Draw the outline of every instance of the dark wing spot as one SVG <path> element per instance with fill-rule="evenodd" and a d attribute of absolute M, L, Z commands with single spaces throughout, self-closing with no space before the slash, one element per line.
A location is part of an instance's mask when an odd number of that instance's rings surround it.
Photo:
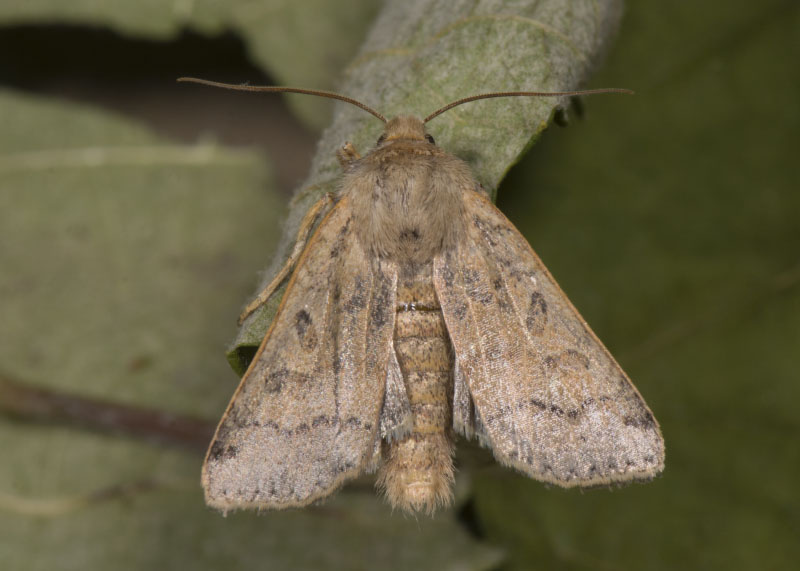
<path fill-rule="evenodd" d="M 296 328 L 298 329 L 298 333 L 302 335 L 307 327 L 312 324 L 312 320 L 308 312 L 304 308 L 303 310 L 298 311 L 295 317 L 296 323 Z"/>
<path fill-rule="evenodd" d="M 233 445 L 226 446 L 222 440 L 219 439 L 214 441 L 208 456 L 213 460 L 224 460 L 234 458 L 237 456 L 239 450 L 237 446 Z"/>
<path fill-rule="evenodd" d="M 343 306 L 344 311 L 348 314 L 353 314 L 365 307 L 367 302 L 367 292 L 363 277 L 357 276 L 354 286 L 354 293 L 347 302 Z"/>
<path fill-rule="evenodd" d="M 373 291 L 373 298 L 370 311 L 370 322 L 369 326 L 372 334 L 376 334 L 387 322 L 387 313 L 386 309 L 390 302 L 392 293 L 387 280 L 380 280 L 377 286 Z"/>
<path fill-rule="evenodd" d="M 546 410 L 547 406 L 543 401 L 536 399 L 532 399 L 529 401 L 531 405 L 541 410 Z"/>
<path fill-rule="evenodd" d="M 210 449 L 208 456 L 213 460 L 218 460 L 222 455 L 224 451 L 224 444 L 219 440 L 215 440 Z"/>
<path fill-rule="evenodd" d="M 265 381 L 265 390 L 269 393 L 276 394 L 281 392 L 284 384 L 291 374 L 289 370 L 285 368 L 281 368 L 267 375 Z"/>
<path fill-rule="evenodd" d="M 330 258 L 332 259 L 336 258 L 340 255 L 347 240 L 351 219 L 349 218 L 342 226 L 339 231 L 334 244 L 330 252 Z"/>
<path fill-rule="evenodd" d="M 547 322 L 547 304 L 540 292 L 535 292 L 531 294 L 530 303 L 526 319 L 526 327 L 532 335 L 540 335 L 544 332 Z"/>
<path fill-rule="evenodd" d="M 301 347 L 309 352 L 317 346 L 317 334 L 311 317 L 305 309 L 301 309 L 295 316 L 295 328 Z"/>
<path fill-rule="evenodd" d="M 650 429 L 654 427 L 655 421 L 651 413 L 648 412 L 638 417 L 632 416 L 626 416 L 623 420 L 625 426 L 629 426 L 638 428 L 643 429 Z"/>
<path fill-rule="evenodd" d="M 223 428 L 227 426 L 226 435 L 230 427 L 243 427 L 250 426 L 255 416 L 256 416 L 250 404 L 241 399 L 239 399 L 231 408 L 224 421 Z M 225 440 L 220 436 L 224 433 L 220 433 L 219 440 Z"/>
<path fill-rule="evenodd" d="M 265 392 L 272 394 L 279 394 L 287 385 L 287 383 L 301 385 L 313 382 L 313 378 L 309 375 L 298 371 L 293 371 L 283 367 L 269 373 L 266 377 L 265 382 Z M 246 411 L 248 424 L 251 424 L 251 419 L 256 415 L 251 411 Z"/>
<path fill-rule="evenodd" d="M 482 286 L 480 273 L 476 270 L 470 269 L 465 269 L 462 274 L 467 295 L 472 299 L 484 305 L 491 303 L 493 299 L 493 295 Z"/>
<path fill-rule="evenodd" d="M 561 354 L 561 362 L 568 367 L 578 369 L 589 369 L 590 365 L 590 360 L 586 355 L 574 349 L 568 349 Z"/>

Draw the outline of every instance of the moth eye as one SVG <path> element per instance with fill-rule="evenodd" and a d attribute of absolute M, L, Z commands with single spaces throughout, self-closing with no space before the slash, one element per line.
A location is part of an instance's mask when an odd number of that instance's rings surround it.
<path fill-rule="evenodd" d="M 377 145 L 381 145 L 386 140 L 386 136 L 387 135 L 383 134 L 377 139 Z"/>
<path fill-rule="evenodd" d="M 425 137 L 426 140 L 431 144 L 435 145 L 435 141 L 432 135 L 428 134 L 426 134 Z"/>

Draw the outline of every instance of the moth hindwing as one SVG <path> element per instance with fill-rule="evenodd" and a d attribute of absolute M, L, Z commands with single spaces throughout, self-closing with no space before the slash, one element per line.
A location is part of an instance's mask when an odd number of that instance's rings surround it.
<path fill-rule="evenodd" d="M 219 509 L 300 507 L 329 495 L 348 479 L 378 467 L 378 483 L 392 505 L 411 511 L 432 511 L 452 499 L 454 433 L 477 438 L 493 452 L 498 461 L 539 480 L 563 486 L 589 486 L 652 478 L 663 469 L 664 445 L 657 422 L 633 384 L 583 320 L 520 233 L 486 197 L 464 162 L 436 146 L 417 117 L 398 117 L 387 122 L 377 147 L 363 158 L 350 146 L 338 156 L 346 170 L 333 204 L 307 242 L 302 242 L 284 298 L 268 331 L 221 420 L 204 463 L 203 480 L 207 503 Z"/>

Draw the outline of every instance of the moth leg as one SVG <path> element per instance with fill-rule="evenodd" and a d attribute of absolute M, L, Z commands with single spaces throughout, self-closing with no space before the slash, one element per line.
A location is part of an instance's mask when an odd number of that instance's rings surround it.
<path fill-rule="evenodd" d="M 361 156 L 355 148 L 350 142 L 346 142 L 341 148 L 337 150 L 336 155 L 339 162 L 343 169 L 347 169 L 352 162 L 361 158 Z"/>
<path fill-rule="evenodd" d="M 259 308 L 264 305 L 283 281 L 292 271 L 298 259 L 304 250 L 316 221 L 330 209 L 334 201 L 333 194 L 326 193 L 309 209 L 301 222 L 293 250 L 282 268 L 270 282 L 245 308 L 238 319 L 239 326 L 253 313 Z"/>

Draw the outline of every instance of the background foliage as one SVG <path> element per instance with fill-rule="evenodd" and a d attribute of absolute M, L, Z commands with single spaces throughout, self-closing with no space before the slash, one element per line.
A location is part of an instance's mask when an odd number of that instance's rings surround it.
<path fill-rule="evenodd" d="M 5 569 L 295 568 L 564 569 L 630 568 L 784 569 L 800 558 L 800 499 L 795 481 L 800 470 L 797 363 L 800 358 L 800 165 L 799 8 L 794 1 L 672 3 L 629 2 L 617 37 L 590 85 L 632 87 L 637 96 L 586 98 L 583 117 L 571 110 L 569 128 L 549 127 L 500 184 L 498 204 L 526 235 L 584 316 L 628 371 L 661 422 L 667 444 L 667 470 L 651 484 L 586 492 L 550 489 L 496 466 L 487 453 L 461 445 L 457 507 L 431 520 L 392 515 L 363 480 L 318 508 L 288 513 L 218 515 L 204 508 L 198 482 L 202 452 L 191 442 L 178 447 L 7 414 L 0 417 L 0 566 Z M 204 125 L 236 122 L 233 110 L 214 117 L 195 111 L 196 93 L 184 88 L 176 98 L 171 78 L 196 72 L 224 80 L 260 82 L 264 73 L 281 82 L 324 88 L 339 84 L 389 114 L 403 108 L 422 113 L 468 90 L 512 89 L 514 80 L 534 89 L 581 79 L 594 62 L 590 56 L 574 70 L 525 63 L 536 42 L 513 40 L 520 18 L 495 19 L 491 30 L 469 30 L 468 43 L 426 54 L 426 27 L 392 29 L 408 46 L 389 45 L 394 35 L 375 32 L 376 5 L 352 3 L 327 15 L 327 1 L 299 11 L 297 2 L 72 2 L 68 5 L 43 1 L 0 6 L 0 400 L 3 411 L 17 405 L 3 380 L 216 422 L 237 381 L 224 360 L 239 307 L 254 288 L 254 274 L 272 258 L 285 212 L 281 154 L 216 143 Z M 437 141 L 471 161 L 485 184 L 493 188 L 552 113 L 541 101 L 496 106 L 488 101 L 430 124 Z M 302 127 L 279 115 L 290 110 L 258 98 L 241 142 L 258 141 L 308 156 Z M 324 135 L 310 175 L 332 173 L 325 162 L 344 135 L 365 151 L 380 129 L 370 117 L 339 110 L 334 127 Z M 73 58 L 72 70 L 110 59 L 95 79 L 103 95 L 44 80 L 64 58 Z M 302 98 L 289 104 L 310 128 L 327 123 L 327 103 Z M 487 14 L 528 10 L 527 3 L 451 4 L 449 11 L 484 9 Z M 308 179 L 289 210 L 290 223 L 327 178 Z M 391 3 L 377 19 L 436 23 L 438 15 L 391 14 Z M 237 38 L 243 50 L 215 54 L 202 51 L 222 38 Z M 596 16 L 587 54 L 598 48 L 611 24 Z M 189 40 L 191 53 L 167 71 L 163 55 Z M 502 65 L 491 71 L 463 58 L 483 52 Z M 562 21 L 579 23 L 582 3 L 574 2 Z M 51 38 L 38 59 L 31 38 Z M 184 119 L 195 127 L 183 136 L 173 124 Z M 226 57 L 246 59 L 237 76 Z M 241 95 L 224 94 L 238 106 L 252 105 Z M 125 75 L 151 81 L 144 86 L 123 82 Z M 360 48 L 382 58 L 353 59 Z M 80 53 L 82 37 L 95 49 Z M 124 60 L 127 44 L 139 55 Z"/>

